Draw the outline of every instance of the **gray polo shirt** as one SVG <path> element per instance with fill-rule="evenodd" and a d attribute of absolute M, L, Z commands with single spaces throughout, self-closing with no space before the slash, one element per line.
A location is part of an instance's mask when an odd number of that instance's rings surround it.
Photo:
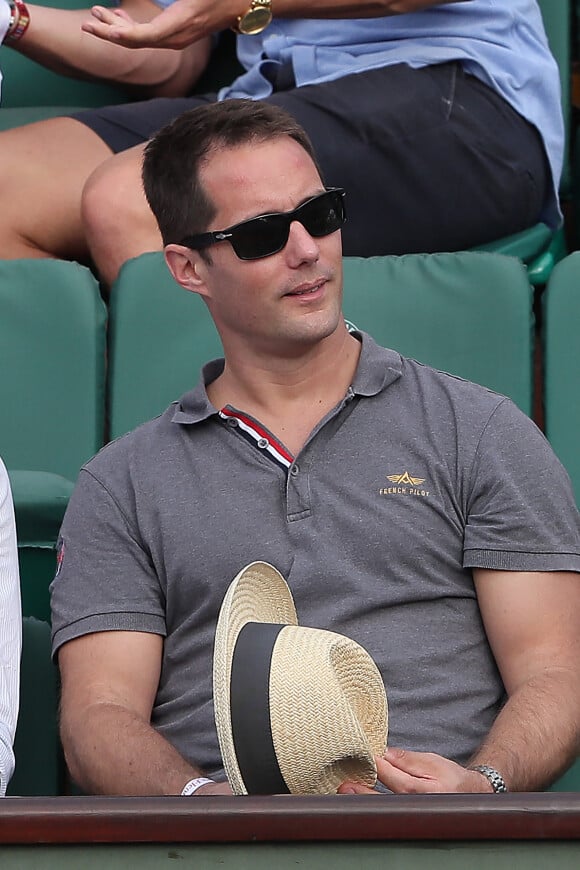
<path fill-rule="evenodd" d="M 218 611 L 229 583 L 244 565 L 255 560 L 269 561 L 285 576 L 294 595 L 300 624 L 331 629 L 354 638 L 370 652 L 383 675 L 389 702 L 389 743 L 466 761 L 486 734 L 503 700 L 504 690 L 481 622 L 470 568 L 544 571 L 580 569 L 580 524 L 568 477 L 538 428 L 506 398 L 377 346 L 364 334 L 359 367 L 344 400 L 321 421 L 288 470 L 209 403 L 204 387 L 222 370 L 221 360 L 205 367 L 200 384 L 157 418 L 107 446 L 82 469 L 62 527 L 59 570 L 52 586 L 54 652 L 69 639 L 97 631 L 135 629 L 165 636 L 161 676 L 151 721 L 186 757 L 214 775 L 221 767 L 212 703 L 212 646 Z"/>

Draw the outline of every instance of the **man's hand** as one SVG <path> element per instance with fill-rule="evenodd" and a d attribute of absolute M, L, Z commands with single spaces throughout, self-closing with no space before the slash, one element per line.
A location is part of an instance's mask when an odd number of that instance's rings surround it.
<path fill-rule="evenodd" d="M 392 793 L 402 794 L 435 793 L 489 793 L 493 791 L 490 783 L 481 773 L 467 769 L 452 761 L 436 754 L 409 751 L 392 747 L 386 751 L 383 757 L 376 757 L 378 778 Z M 338 794 L 381 794 L 367 786 L 353 782 L 344 782 L 338 789 Z"/>
<path fill-rule="evenodd" d="M 83 24 L 83 30 L 110 42 L 130 48 L 151 47 L 182 49 L 203 37 L 234 26 L 241 12 L 250 5 L 248 0 L 246 7 L 238 0 L 177 0 L 152 20 L 145 23 L 136 22 L 118 9 L 96 6 L 91 9 L 93 19 Z M 312 5 L 300 4 L 293 17 L 298 17 L 303 13 L 308 17 L 324 18 L 377 17 L 376 3 L 356 3 L 344 0 L 340 3 L 321 4 L 313 13 Z M 392 0 L 379 15 L 401 14 L 418 11 L 447 2 L 465 2 L 465 0 Z"/>
<path fill-rule="evenodd" d="M 150 47 L 182 49 L 204 37 L 228 28 L 235 23 L 240 11 L 240 3 L 235 0 L 220 0 L 210 3 L 205 0 L 177 0 L 151 20 L 146 22 L 137 22 L 120 8 L 109 8 L 101 6 L 92 6 L 91 13 L 93 18 L 82 24 L 82 30 L 110 42 L 130 48 Z"/>

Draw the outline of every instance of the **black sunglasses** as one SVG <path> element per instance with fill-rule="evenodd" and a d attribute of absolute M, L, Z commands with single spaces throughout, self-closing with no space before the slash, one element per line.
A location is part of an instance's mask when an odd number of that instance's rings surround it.
<path fill-rule="evenodd" d="M 291 222 L 299 221 L 311 236 L 317 238 L 331 234 L 342 227 L 346 219 L 344 204 L 345 191 L 341 188 L 329 188 L 324 192 L 309 199 L 293 211 L 261 215 L 239 223 L 221 231 L 210 232 L 186 237 L 179 243 L 194 250 L 201 249 L 223 241 L 230 242 L 237 257 L 242 260 L 253 260 L 267 257 L 281 251 L 288 241 Z"/>

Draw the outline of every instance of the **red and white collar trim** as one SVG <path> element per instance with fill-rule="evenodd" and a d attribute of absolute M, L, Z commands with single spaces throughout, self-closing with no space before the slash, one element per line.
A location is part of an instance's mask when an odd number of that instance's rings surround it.
<path fill-rule="evenodd" d="M 294 463 L 294 458 L 290 452 L 262 426 L 252 418 L 226 406 L 218 412 L 219 416 L 224 420 L 235 419 L 239 429 L 256 447 L 269 455 L 273 460 L 287 470 Z"/>

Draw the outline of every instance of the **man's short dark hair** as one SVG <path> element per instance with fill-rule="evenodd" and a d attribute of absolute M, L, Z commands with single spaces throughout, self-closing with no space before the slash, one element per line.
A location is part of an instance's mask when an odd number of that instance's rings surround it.
<path fill-rule="evenodd" d="M 288 113 L 279 107 L 263 102 L 246 99 L 232 99 L 197 107 L 183 114 L 156 134 L 146 147 L 142 175 L 147 200 L 157 220 L 164 244 L 179 243 L 185 236 L 206 231 L 216 212 L 216 208 L 207 195 L 200 181 L 200 168 L 217 150 L 255 142 L 264 142 L 287 136 L 295 140 L 307 153 L 320 171 L 311 142 L 300 124 Z"/>

